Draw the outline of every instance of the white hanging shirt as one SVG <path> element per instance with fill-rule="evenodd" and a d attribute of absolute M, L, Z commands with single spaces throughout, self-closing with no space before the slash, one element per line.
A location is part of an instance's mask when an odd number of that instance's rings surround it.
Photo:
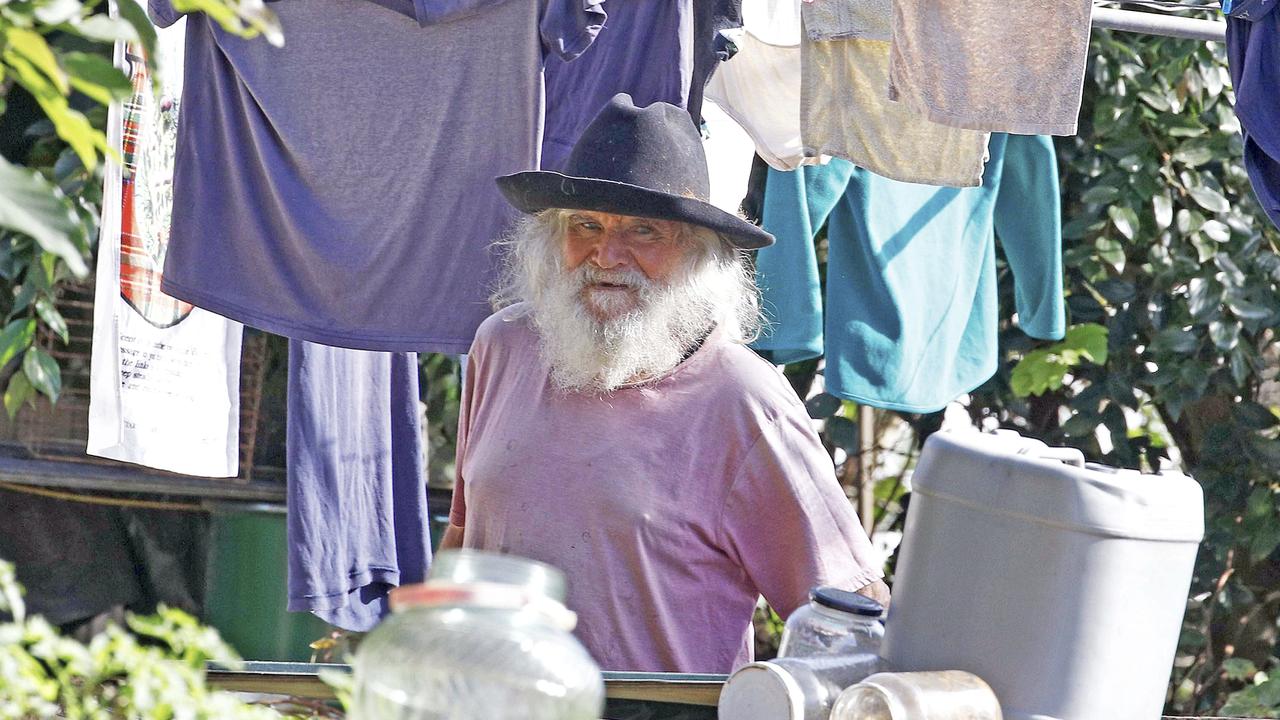
<path fill-rule="evenodd" d="M 800 37 L 800 10 L 798 0 L 744 0 L 742 9 L 744 26 L 735 39 L 739 51 L 729 60 L 721 64 L 707 85 L 706 94 L 751 137 L 757 152 L 770 166 L 780 170 L 792 170 L 803 165 L 824 163 L 825 158 L 805 157 L 800 129 L 801 81 Z"/>

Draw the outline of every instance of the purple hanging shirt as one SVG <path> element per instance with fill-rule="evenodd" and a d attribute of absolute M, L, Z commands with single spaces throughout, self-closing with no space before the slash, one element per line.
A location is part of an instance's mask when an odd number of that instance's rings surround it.
<path fill-rule="evenodd" d="M 289 355 L 287 433 L 288 557 L 288 610 L 313 612 L 331 625 L 359 632 L 369 631 L 388 610 L 387 596 L 391 587 L 424 581 L 431 553 L 420 417 L 417 354 L 411 353 L 366 352 L 291 341 Z"/>
<path fill-rule="evenodd" d="M 684 107 L 688 99 L 693 69 L 693 0 L 626 0 L 608 5 L 608 18 L 591 47 L 570 63 L 551 56 L 546 63 L 546 107 L 545 130 L 542 148 L 542 169 L 559 170 L 584 129 L 611 98 L 621 91 L 630 94 L 638 107 L 661 101 Z"/>
<path fill-rule="evenodd" d="M 271 5 L 280 18 L 286 40 L 283 48 L 227 35 L 203 14 L 189 17 L 183 103 L 175 170 L 172 226 L 163 286 L 166 293 L 258 328 L 297 339 L 356 349 L 466 352 L 478 324 L 490 313 L 486 300 L 496 268 L 489 246 L 516 214 L 497 192 L 493 177 L 537 167 L 543 106 L 543 60 L 551 53 L 570 59 L 588 48 L 605 17 L 598 0 L 466 0 L 414 3 L 415 18 L 381 3 L 350 0 L 284 0 Z M 167 0 L 149 0 L 156 23 L 167 26 L 178 18 Z"/>
<path fill-rule="evenodd" d="M 1277 83 L 1280 79 L 1280 13 L 1275 4 L 1261 2 L 1244 5 L 1239 3 L 1227 19 L 1226 42 L 1229 68 L 1236 97 L 1234 109 L 1240 121 L 1244 143 L 1244 163 L 1257 199 L 1273 224 L 1280 228 L 1280 94 L 1277 90 Z M 1239 11 L 1247 11 L 1247 18 L 1233 16 Z"/>

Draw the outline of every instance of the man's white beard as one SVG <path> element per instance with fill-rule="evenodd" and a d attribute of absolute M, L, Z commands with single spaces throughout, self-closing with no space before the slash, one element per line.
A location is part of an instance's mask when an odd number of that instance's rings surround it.
<path fill-rule="evenodd" d="M 552 273 L 547 285 L 532 301 L 532 317 L 541 339 L 541 352 L 551 368 L 552 380 L 563 390 L 608 393 L 624 385 L 660 377 L 671 370 L 710 332 L 716 321 L 718 303 L 707 288 L 716 286 L 720 273 L 714 266 L 699 269 L 666 285 L 653 282 L 637 271 L 605 271 L 584 263 L 574 270 Z M 615 283 L 632 287 L 630 292 L 588 290 L 586 285 L 599 282 Z"/>

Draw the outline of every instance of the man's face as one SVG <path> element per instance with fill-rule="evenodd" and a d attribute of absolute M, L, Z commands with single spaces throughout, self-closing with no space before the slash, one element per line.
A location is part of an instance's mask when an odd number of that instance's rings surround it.
<path fill-rule="evenodd" d="M 575 211 L 570 214 L 562 250 L 562 260 L 566 272 L 582 274 L 583 282 L 580 298 L 585 308 L 599 320 L 606 321 L 637 309 L 641 300 L 641 291 L 646 286 L 667 284 L 689 258 L 693 245 L 683 225 L 679 222 L 590 211 Z"/>

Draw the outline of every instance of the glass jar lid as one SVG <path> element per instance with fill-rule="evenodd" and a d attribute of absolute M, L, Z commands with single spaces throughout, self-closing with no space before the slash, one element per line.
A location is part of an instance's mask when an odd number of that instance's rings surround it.
<path fill-rule="evenodd" d="M 874 600 L 861 594 L 828 586 L 813 588 L 810 594 L 811 601 L 823 606 L 846 613 L 867 617 L 880 617 L 883 613 L 884 609 L 882 605 Z"/>

